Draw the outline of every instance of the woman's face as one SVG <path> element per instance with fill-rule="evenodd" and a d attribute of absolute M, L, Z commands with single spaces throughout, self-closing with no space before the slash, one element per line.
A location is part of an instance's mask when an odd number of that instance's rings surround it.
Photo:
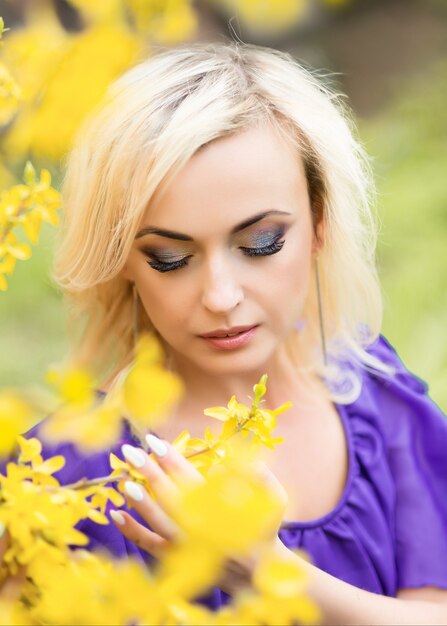
<path fill-rule="evenodd" d="M 312 253 L 316 250 L 309 200 L 303 166 L 295 151 L 269 127 L 244 131 L 212 142 L 197 152 L 161 193 L 155 194 L 143 218 L 123 273 L 126 278 L 135 282 L 140 299 L 153 325 L 164 341 L 167 349 L 180 369 L 193 366 L 204 372 L 217 375 L 245 373 L 267 366 L 299 319 L 309 286 Z"/>

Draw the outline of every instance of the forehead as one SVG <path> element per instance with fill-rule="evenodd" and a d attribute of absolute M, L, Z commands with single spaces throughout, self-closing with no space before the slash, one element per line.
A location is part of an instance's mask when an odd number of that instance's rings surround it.
<path fill-rule="evenodd" d="M 195 154 L 165 187 L 155 193 L 141 222 L 141 226 L 155 226 L 189 234 L 194 237 L 205 236 L 224 229 L 228 229 L 257 213 L 273 209 L 299 212 L 309 209 L 307 187 L 302 160 L 295 149 L 272 128 L 266 126 L 245 131 L 213 141 Z"/>

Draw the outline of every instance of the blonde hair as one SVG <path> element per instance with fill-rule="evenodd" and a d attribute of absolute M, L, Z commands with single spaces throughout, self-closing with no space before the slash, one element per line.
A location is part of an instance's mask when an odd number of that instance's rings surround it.
<path fill-rule="evenodd" d="M 68 160 L 63 191 L 65 214 L 55 260 L 54 277 L 66 294 L 70 307 L 71 321 L 82 330 L 76 333 L 73 360 L 100 373 L 129 364 L 133 347 L 132 286 L 119 274 L 129 253 L 142 216 L 157 187 L 174 176 L 198 149 L 215 139 L 268 122 L 294 145 L 304 164 L 315 227 L 323 221 L 324 241 L 318 256 L 327 346 L 330 354 L 350 353 L 366 368 L 387 369 L 365 349 L 380 333 L 382 318 L 382 298 L 375 265 L 377 223 L 371 207 L 373 184 L 367 157 L 354 136 L 352 120 L 340 96 L 286 53 L 258 46 L 233 43 L 193 44 L 161 52 L 130 70 L 112 86 L 106 100 L 81 129 Z M 290 337 L 290 349 L 301 367 L 321 369 L 321 340 L 316 289 L 310 289 L 302 315 L 303 329 Z M 139 329 L 150 328 L 150 321 L 141 310 Z"/>

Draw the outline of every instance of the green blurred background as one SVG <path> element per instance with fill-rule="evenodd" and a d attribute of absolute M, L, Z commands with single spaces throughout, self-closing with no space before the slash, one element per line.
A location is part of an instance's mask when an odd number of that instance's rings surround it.
<path fill-rule="evenodd" d="M 429 382 L 432 397 L 447 412 L 447 350 L 445 325 L 447 318 L 447 2 L 437 0 L 357 0 L 338 2 L 315 3 L 307 13 L 280 33 L 267 33 L 248 27 L 237 15 L 213 8 L 205 2 L 195 3 L 201 18 L 196 38 L 209 40 L 224 35 L 289 51 L 308 66 L 333 72 L 341 91 L 346 93 L 358 122 L 360 137 L 372 158 L 379 193 L 378 210 L 382 224 L 378 256 L 385 303 L 384 333 L 396 348 L 411 371 Z M 8 291 L 0 296 L 0 386 L 40 383 L 48 366 L 61 360 L 67 347 L 64 331 L 64 314 L 60 296 L 48 277 L 55 232 L 51 227 L 44 227 L 40 244 L 34 248 L 32 260 L 18 263 Z M 0 2 L 0 15 L 10 13 L 12 22 L 20 23 L 19 1 L 11 14 L 11 2 Z M 73 17 L 64 2 L 57 2 L 61 18 L 70 21 Z"/>

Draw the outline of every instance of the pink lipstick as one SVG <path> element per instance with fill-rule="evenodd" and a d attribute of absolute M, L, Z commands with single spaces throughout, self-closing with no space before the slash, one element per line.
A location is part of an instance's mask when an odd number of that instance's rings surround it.
<path fill-rule="evenodd" d="M 247 344 L 255 333 L 258 327 L 257 325 L 253 326 L 240 326 L 227 329 L 220 329 L 199 336 L 203 339 L 212 347 L 219 350 L 231 350 L 239 348 Z"/>

